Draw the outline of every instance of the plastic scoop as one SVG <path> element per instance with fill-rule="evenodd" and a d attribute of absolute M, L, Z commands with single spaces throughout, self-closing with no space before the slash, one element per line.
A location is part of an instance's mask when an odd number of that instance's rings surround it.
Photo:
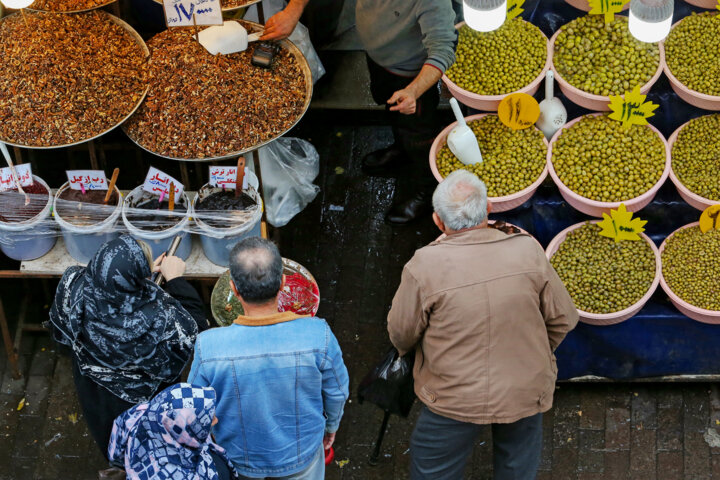
<path fill-rule="evenodd" d="M 224 21 L 223 26 L 211 26 L 198 33 L 198 41 L 211 55 L 221 54 L 225 55 L 243 51 L 248 48 L 248 43 L 259 40 L 262 33 L 255 33 L 248 35 L 247 30 L 236 21 Z"/>
<path fill-rule="evenodd" d="M 450 98 L 450 104 L 457 120 L 457 124 L 448 135 L 447 140 L 448 146 L 454 155 L 464 164 L 470 165 L 482 162 L 482 157 L 478 143 L 474 133 L 467 125 L 457 102 L 456 98 Z"/>
<path fill-rule="evenodd" d="M 550 70 L 546 73 L 545 88 L 545 98 L 539 105 L 540 111 L 540 115 L 536 123 L 536 127 L 541 130 L 547 139 L 551 138 L 557 130 L 561 128 L 567 121 L 567 112 L 561 100 L 554 96 L 553 90 L 554 82 L 554 73 Z"/>
<path fill-rule="evenodd" d="M 29 195 L 22 189 L 17 172 L 16 171 L 8 150 L 4 142 L 0 142 L 0 149 L 8 165 L 11 170 L 12 174 L 19 192 L 25 196 L 25 205 L 29 205 L 30 201 Z"/>

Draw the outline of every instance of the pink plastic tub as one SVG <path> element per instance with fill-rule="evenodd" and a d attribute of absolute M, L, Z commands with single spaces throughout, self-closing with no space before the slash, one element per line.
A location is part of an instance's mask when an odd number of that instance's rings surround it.
<path fill-rule="evenodd" d="M 562 29 L 558 29 L 551 38 L 549 42 L 551 68 L 562 92 L 572 102 L 580 106 L 591 110 L 600 111 L 610 111 L 609 105 L 610 101 L 609 97 L 586 92 L 568 83 L 558 72 L 553 63 L 554 49 L 556 39 Z M 660 59 L 658 67 L 652 78 L 640 88 L 641 94 L 647 94 L 659 78 L 665 65 L 664 50 L 661 45 L 660 50 Z"/>
<path fill-rule="evenodd" d="M 684 0 L 689 4 L 703 8 L 710 9 L 714 9 L 717 4 L 716 0 Z"/>
<path fill-rule="evenodd" d="M 661 263 L 660 252 L 649 237 L 641 232 L 642 239 L 650 245 L 655 256 L 656 264 L 656 270 L 654 279 L 650 287 L 643 297 L 636 303 L 625 309 L 617 312 L 606 314 L 599 314 L 587 312 L 578 309 L 579 319 L 585 323 L 601 326 L 613 325 L 626 320 L 638 313 L 647 302 L 655 291 L 660 281 L 661 273 Z M 550 260 L 570 232 L 586 224 L 582 222 L 567 228 L 554 237 L 546 249 L 546 256 Z M 595 220 L 590 223 L 598 223 L 600 220 Z"/>
<path fill-rule="evenodd" d="M 450 92 L 459 102 L 463 104 L 478 110 L 496 112 L 502 99 L 511 93 L 526 93 L 533 96 L 537 91 L 551 65 L 551 51 L 548 45 L 547 52 L 547 59 L 545 65 L 539 75 L 529 84 L 525 87 L 516 91 L 501 95 L 481 95 L 471 92 L 460 87 L 453 82 L 443 73 L 442 79 Z M 459 30 L 466 22 L 462 22 L 455 26 Z"/>
<path fill-rule="evenodd" d="M 518 207 L 530 199 L 547 176 L 548 172 L 547 164 L 537 180 L 529 186 L 522 190 L 513 194 L 500 197 L 489 197 L 494 212 L 501 212 L 510 210 Z M 457 124 L 457 122 L 453 122 L 442 131 L 435 139 L 431 147 L 429 158 L 430 167 L 433 174 L 437 181 L 441 182 L 444 180 L 438 170 L 436 161 L 439 151 L 446 143 L 448 134 Z M 464 118 L 468 123 L 482 118 L 489 114 L 478 114 Z M 549 145 L 546 139 L 543 137 L 546 146 Z"/>
<path fill-rule="evenodd" d="M 703 211 L 707 208 L 720 202 L 720 201 L 714 201 L 694 193 L 683 184 L 675 174 L 671 166 L 669 177 L 675 186 L 680 196 L 690 205 L 698 210 Z M 672 148 L 680 132 L 689 122 L 688 121 L 675 130 L 668 140 L 668 147 L 672 156 Z"/>
<path fill-rule="evenodd" d="M 665 280 L 661 270 L 660 277 L 660 284 L 662 288 L 668 296 L 675 307 L 682 313 L 690 318 L 703 323 L 716 324 L 720 324 L 720 311 L 709 310 L 697 307 L 683 300 L 675 294 L 674 294 Z M 680 228 L 667 237 L 660 246 L 660 254 L 662 254 L 669 239 L 678 231 L 688 228 L 697 226 L 700 222 L 694 222 Z"/>
<path fill-rule="evenodd" d="M 559 137 L 565 129 L 569 128 L 584 117 L 581 116 L 569 122 L 561 129 L 557 131 L 550 141 L 550 146 L 548 150 L 547 159 L 549 174 L 559 189 L 562 196 L 572 207 L 585 214 L 601 218 L 603 213 L 609 213 L 611 209 L 617 209 L 623 202 L 629 212 L 637 212 L 649 204 L 665 181 L 669 174 L 671 167 L 671 160 L 670 151 L 667 141 L 659 131 L 651 125 L 647 126 L 655 132 L 664 144 L 666 155 L 665 167 L 658 182 L 646 192 L 637 197 L 619 202 L 603 202 L 590 199 L 582 196 L 574 192 L 562 183 L 552 165 L 552 148 L 554 143 Z M 602 113 L 593 113 L 592 116 L 602 115 Z"/>
<path fill-rule="evenodd" d="M 672 73 L 665 59 L 664 41 L 659 44 L 663 69 L 670 82 L 671 87 L 680 98 L 692 105 L 704 109 L 714 111 L 720 111 L 720 96 L 714 96 L 695 91 L 682 84 Z M 673 24 L 671 31 L 682 21 L 681 20 Z M 696 2 L 687 2 L 700 6 L 701 1 Z M 704 8 L 714 8 L 714 3 L 713 6 Z"/>

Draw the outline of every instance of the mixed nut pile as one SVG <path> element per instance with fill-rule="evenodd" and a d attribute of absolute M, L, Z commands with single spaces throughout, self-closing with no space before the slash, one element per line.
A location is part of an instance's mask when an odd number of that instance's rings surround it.
<path fill-rule="evenodd" d="M 31 9 L 52 12 L 68 12 L 88 10 L 100 7 L 112 2 L 113 0 L 36 0 L 29 8 Z"/>
<path fill-rule="evenodd" d="M 145 71 L 145 52 L 132 35 L 113 21 L 108 14 L 98 10 L 86 13 L 70 14 L 26 12 L 27 25 L 19 12 L 0 20 L 0 100 L 0 140 L 17 144 L 36 147 L 61 146 L 86 140 L 103 133 L 121 122 L 139 103 L 146 88 Z"/>
<path fill-rule="evenodd" d="M 288 50 L 281 47 L 270 70 L 250 65 L 256 43 L 251 43 L 246 51 L 217 57 L 210 54 L 193 37 L 194 28 L 172 28 L 152 37 L 147 44 L 151 51 L 150 68 L 150 90 L 146 99 L 136 113 L 124 124 L 127 134 L 141 146 L 159 155 L 181 159 L 198 159 L 228 156 L 253 147 L 282 134 L 294 125 L 303 113 L 308 93 L 305 74 L 297 60 Z"/>

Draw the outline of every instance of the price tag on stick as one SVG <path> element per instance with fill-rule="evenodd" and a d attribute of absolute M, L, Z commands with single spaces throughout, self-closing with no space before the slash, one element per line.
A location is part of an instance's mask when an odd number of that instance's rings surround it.
<path fill-rule="evenodd" d="M 68 170 L 66 173 L 70 188 L 74 190 L 108 190 L 108 182 L 104 171 L 100 170 Z"/>
<path fill-rule="evenodd" d="M 0 168 L 0 191 L 16 190 L 16 184 L 12 169 L 11 167 L 7 167 L 3 168 Z M 21 186 L 31 186 L 34 182 L 30 164 L 19 164 L 14 167 L 18 177 L 19 182 Z"/>
<path fill-rule="evenodd" d="M 202 26 L 215 25 L 223 25 L 222 9 L 220 0 L 163 0 L 164 11 L 167 27 L 191 26 L 196 25 Z"/>
<path fill-rule="evenodd" d="M 716 205 L 713 205 L 704 210 L 700 218 L 699 223 L 699 227 L 702 233 L 705 233 L 712 229 L 720 230 L 720 204 Z"/>
<path fill-rule="evenodd" d="M 513 93 L 503 98 L 498 107 L 498 115 L 501 122 L 508 127 L 514 130 L 518 130 L 528 128 L 536 123 L 540 114 L 539 104 L 532 96 L 522 93 Z"/>
<path fill-rule="evenodd" d="M 626 92 L 624 96 L 609 96 L 611 101 L 609 105 L 612 112 L 608 118 L 622 122 L 624 128 L 633 125 L 648 125 L 647 119 L 654 116 L 654 111 L 660 106 L 649 101 L 645 102 L 646 96 L 639 92 L 641 87 L 637 86 L 630 92 Z"/>
<path fill-rule="evenodd" d="M 519 16 L 524 12 L 523 5 L 525 0 L 507 0 L 507 21 Z"/>
<path fill-rule="evenodd" d="M 209 182 L 210 186 L 228 189 L 235 189 L 237 174 L 237 166 L 211 166 L 209 169 Z M 242 188 L 247 190 L 248 186 L 248 172 L 247 167 L 245 167 Z"/>
<path fill-rule="evenodd" d="M 621 12 L 624 7 L 630 0 L 587 0 L 591 9 L 588 14 L 600 14 L 604 15 L 605 24 L 611 23 L 614 19 L 614 14 Z"/>
<path fill-rule="evenodd" d="M 611 210 L 610 215 L 603 213 L 603 220 L 598 223 L 598 226 L 602 228 L 600 235 L 615 239 L 615 243 L 625 240 L 637 241 L 641 239 L 639 234 L 645 231 L 643 227 L 648 222 L 637 218 L 632 218 L 632 212 L 627 212 L 625 205 L 621 204 L 617 210 Z"/>
<path fill-rule="evenodd" d="M 184 188 L 183 184 L 174 178 L 159 170 L 154 167 L 150 167 L 150 168 L 144 182 L 143 187 L 144 191 L 164 196 L 169 195 L 170 183 L 174 184 L 175 196 L 177 197 L 181 195 Z"/>

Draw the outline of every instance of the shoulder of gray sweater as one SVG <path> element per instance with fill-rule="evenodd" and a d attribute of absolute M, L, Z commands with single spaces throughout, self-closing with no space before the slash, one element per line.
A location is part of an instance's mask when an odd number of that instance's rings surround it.
<path fill-rule="evenodd" d="M 435 66 L 444 72 L 455 62 L 455 41 L 458 36 L 454 26 L 455 14 L 452 5 L 452 0 L 416 0 L 414 12 L 423 34 L 423 43 L 428 53 L 427 63 Z"/>

